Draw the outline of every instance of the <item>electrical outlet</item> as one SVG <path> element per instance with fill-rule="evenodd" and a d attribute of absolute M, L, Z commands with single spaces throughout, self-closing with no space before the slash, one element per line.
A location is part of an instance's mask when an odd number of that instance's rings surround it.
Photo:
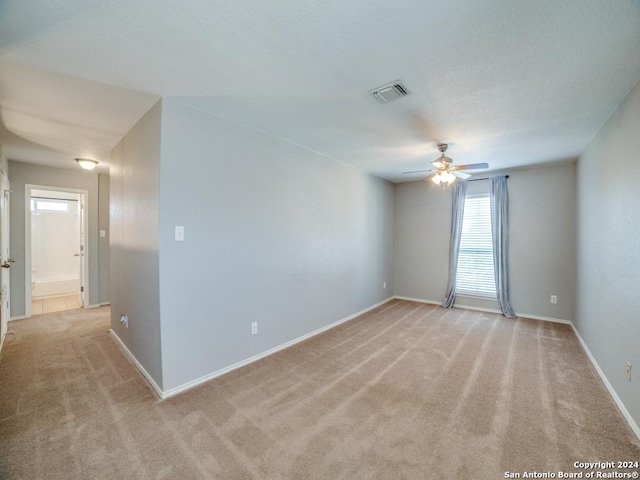
<path fill-rule="evenodd" d="M 126 314 L 122 314 L 120 318 L 120 323 L 126 328 L 128 328 L 128 317 Z"/>
<path fill-rule="evenodd" d="M 384 282 L 383 283 L 383 289 L 386 289 L 387 285 L 386 281 Z"/>
<path fill-rule="evenodd" d="M 631 374 L 632 370 L 632 366 L 630 362 L 627 362 L 626 371 L 626 375 L 628 379 L 629 382 L 631 382 L 632 378 Z"/>
<path fill-rule="evenodd" d="M 252 322 L 251 325 L 251 334 L 254 335 L 258 333 L 258 323 L 256 322 Z"/>
<path fill-rule="evenodd" d="M 550 298 L 550 303 L 552 304 L 556 304 L 558 303 L 558 299 L 557 295 L 551 295 Z"/>

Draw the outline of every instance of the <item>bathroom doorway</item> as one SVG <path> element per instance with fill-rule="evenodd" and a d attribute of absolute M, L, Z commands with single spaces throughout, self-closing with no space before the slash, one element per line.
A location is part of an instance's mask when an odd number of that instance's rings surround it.
<path fill-rule="evenodd" d="M 86 251 L 85 234 L 86 228 L 85 209 L 85 191 L 35 186 L 28 186 L 26 234 L 28 264 L 26 285 L 28 316 L 81 308 L 85 306 Z"/>

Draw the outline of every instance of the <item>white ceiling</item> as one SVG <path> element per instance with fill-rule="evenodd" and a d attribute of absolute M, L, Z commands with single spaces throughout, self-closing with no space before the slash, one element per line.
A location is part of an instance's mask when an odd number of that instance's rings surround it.
<path fill-rule="evenodd" d="M 72 159 L 81 155 L 96 158 L 107 168 L 109 151 L 161 95 L 171 97 L 395 182 L 416 179 L 400 172 L 425 168 L 437 155 L 436 142 L 448 142 L 455 163 L 488 162 L 493 170 L 578 157 L 640 76 L 640 0 L 395 0 L 251 0 L 174 0 L 165 3 L 154 0 L 5 0 L 0 3 L 0 109 L 5 127 L 0 134 L 10 159 L 74 168 Z M 366 94 L 370 89 L 401 78 L 412 95 L 382 106 Z"/>

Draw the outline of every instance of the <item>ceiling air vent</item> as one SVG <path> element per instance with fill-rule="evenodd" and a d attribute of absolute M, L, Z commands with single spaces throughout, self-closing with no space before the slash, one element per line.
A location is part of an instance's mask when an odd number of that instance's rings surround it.
<path fill-rule="evenodd" d="M 409 91 L 404 87 L 401 80 L 399 80 L 394 82 L 377 88 L 369 92 L 377 101 L 383 104 L 408 95 Z"/>

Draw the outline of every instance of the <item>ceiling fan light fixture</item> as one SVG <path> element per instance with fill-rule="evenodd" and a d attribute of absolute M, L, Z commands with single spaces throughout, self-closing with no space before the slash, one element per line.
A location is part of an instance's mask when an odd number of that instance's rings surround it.
<path fill-rule="evenodd" d="M 78 163 L 80 167 L 86 170 L 91 170 L 95 168 L 99 162 L 95 160 L 84 158 L 75 158 L 76 162 Z"/>
<path fill-rule="evenodd" d="M 435 184 L 443 187 L 450 186 L 459 178 L 465 180 L 472 176 L 460 170 L 472 170 L 489 168 L 488 163 L 479 163 L 460 165 L 453 165 L 453 160 L 444 154 L 448 149 L 448 144 L 441 143 L 437 145 L 441 154 L 438 158 L 431 162 L 433 168 L 429 170 L 420 170 L 401 173 L 406 174 L 410 174 L 424 172 L 434 172 L 421 180 L 425 181 L 429 179 Z"/>
<path fill-rule="evenodd" d="M 450 171 L 446 170 L 440 174 L 442 178 L 442 181 L 449 185 L 451 185 L 456 179 L 456 178 Z"/>
<path fill-rule="evenodd" d="M 438 172 L 430 178 L 436 185 L 447 186 L 452 184 L 456 181 L 456 176 L 451 173 L 450 171 L 445 169 Z"/>

